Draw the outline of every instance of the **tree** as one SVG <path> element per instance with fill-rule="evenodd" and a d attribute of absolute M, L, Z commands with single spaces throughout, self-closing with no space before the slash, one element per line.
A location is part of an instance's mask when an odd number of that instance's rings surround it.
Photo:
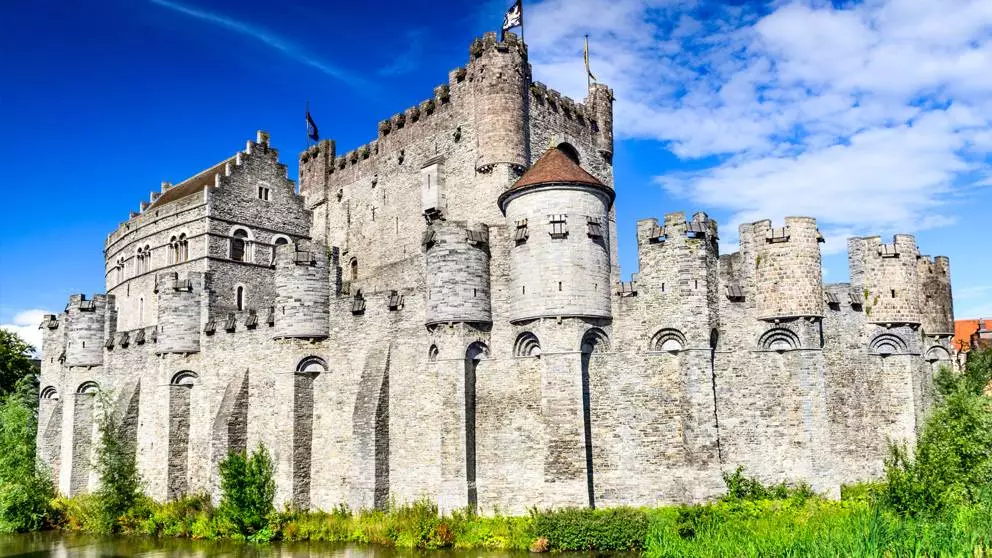
<path fill-rule="evenodd" d="M 25 376 L 17 384 L 17 391 L 0 398 L 0 533 L 27 531 L 40 529 L 46 521 L 50 500 L 54 494 L 54 487 L 47 472 L 37 460 L 35 450 L 35 436 L 37 425 L 35 408 L 32 403 L 37 400 L 36 387 Z"/>
<path fill-rule="evenodd" d="M 120 529 L 119 520 L 137 507 L 143 501 L 142 482 L 138 469 L 133 443 L 122 432 L 122 421 L 114 415 L 109 394 L 100 393 L 102 414 L 99 423 L 100 441 L 96 456 L 96 467 L 100 481 L 100 487 L 96 493 L 100 514 L 100 531 L 112 533 Z"/>
<path fill-rule="evenodd" d="M 0 328 L 0 398 L 16 391 L 18 382 L 25 378 L 31 378 L 35 383 L 38 371 L 29 357 L 35 348 L 23 341 L 16 333 Z"/>
<path fill-rule="evenodd" d="M 231 453 L 219 466 L 222 494 L 219 509 L 219 515 L 237 535 L 248 537 L 257 533 L 267 525 L 269 515 L 274 509 L 273 502 L 275 495 L 274 468 L 267 450 L 260 444 L 250 457 L 242 453 Z"/>

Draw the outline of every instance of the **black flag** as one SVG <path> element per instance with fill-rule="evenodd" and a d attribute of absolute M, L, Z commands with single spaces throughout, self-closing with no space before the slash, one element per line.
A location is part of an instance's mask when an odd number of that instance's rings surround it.
<path fill-rule="evenodd" d="M 315 142 L 319 141 L 319 136 L 318 129 L 308 110 L 306 113 L 307 133 L 308 137 Z"/>
<path fill-rule="evenodd" d="M 501 41 L 505 39 L 505 34 L 509 29 L 523 26 L 523 17 L 522 0 L 516 0 L 506 13 L 504 17 L 504 20 L 501 31 Z"/>

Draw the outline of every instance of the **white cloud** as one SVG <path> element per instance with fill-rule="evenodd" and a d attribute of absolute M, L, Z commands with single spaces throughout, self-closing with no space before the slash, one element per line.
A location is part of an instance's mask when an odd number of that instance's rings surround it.
<path fill-rule="evenodd" d="M 40 354 L 42 346 L 42 335 L 39 327 L 45 314 L 50 314 L 51 312 L 44 310 L 34 309 L 19 312 L 14 316 L 11 324 L 0 324 L 0 328 L 13 332 L 30 345 Z"/>
<path fill-rule="evenodd" d="M 530 9 L 527 32 L 536 76 L 580 99 L 586 94 L 581 54 L 582 34 L 591 34 L 593 72 L 615 89 L 617 136 L 662 141 L 677 157 L 694 161 L 693 170 L 659 175 L 656 183 L 700 206 L 730 212 L 730 222 L 721 227 L 729 239 L 740 222 L 791 215 L 814 215 L 823 229 L 850 235 L 912 232 L 954 223 L 954 202 L 992 179 L 992 58 L 992 3 L 985 0 L 873 0 L 839 10 L 824 2 L 775 3 L 762 15 L 748 9 L 672 0 L 546 0 Z M 843 252 L 842 237 L 825 249 Z"/>

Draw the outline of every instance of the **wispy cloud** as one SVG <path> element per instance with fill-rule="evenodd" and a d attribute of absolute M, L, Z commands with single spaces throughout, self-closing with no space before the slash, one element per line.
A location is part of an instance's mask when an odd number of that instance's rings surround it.
<path fill-rule="evenodd" d="M 655 182 L 672 195 L 730 215 L 720 229 L 730 233 L 742 222 L 795 214 L 816 216 L 822 228 L 838 231 L 842 236 L 916 231 L 950 225 L 965 195 L 971 203 L 988 203 L 992 171 L 992 71 L 992 4 L 986 0 L 875 0 L 870 2 L 834 3 L 811 0 L 743 4 L 667 0 L 545 0 L 530 6 L 527 36 L 536 77 L 578 98 L 586 96 L 581 54 L 582 35 L 589 32 L 593 47 L 593 71 L 616 91 L 616 129 L 619 137 L 656 140 L 690 165 L 658 177 Z M 830 244 L 842 251 L 843 237 Z"/>
<path fill-rule="evenodd" d="M 42 347 L 42 336 L 39 327 L 45 314 L 52 313 L 41 309 L 32 309 L 19 312 L 14 316 L 11 324 L 0 324 L 0 329 L 4 329 L 12 332 L 16 334 L 23 340 L 33 347 L 39 355 Z"/>
<path fill-rule="evenodd" d="M 325 61 L 308 52 L 301 47 L 263 28 L 224 15 L 168 0 L 148 0 L 153 4 L 198 20 L 218 26 L 253 39 L 304 65 L 309 66 L 331 77 L 355 87 L 369 85 L 364 79 L 350 72 Z"/>

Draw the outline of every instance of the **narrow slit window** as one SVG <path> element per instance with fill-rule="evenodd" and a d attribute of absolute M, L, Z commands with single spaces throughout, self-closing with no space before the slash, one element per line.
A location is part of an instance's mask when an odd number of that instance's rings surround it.
<path fill-rule="evenodd" d="M 514 237 L 515 242 L 521 243 L 526 241 L 529 237 L 528 224 L 528 219 L 523 219 L 516 221 L 516 227 Z"/>
<path fill-rule="evenodd" d="M 588 236 L 592 238 L 603 238 L 603 234 L 602 223 L 600 219 L 593 217 L 589 217 L 587 221 L 588 232 Z"/>

